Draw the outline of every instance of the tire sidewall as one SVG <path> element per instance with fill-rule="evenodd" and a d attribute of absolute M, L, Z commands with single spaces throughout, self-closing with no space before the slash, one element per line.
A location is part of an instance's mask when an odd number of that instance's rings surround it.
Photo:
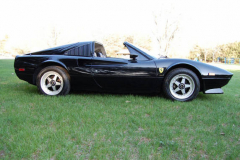
<path fill-rule="evenodd" d="M 190 101 L 196 98 L 199 92 L 200 88 L 200 84 L 199 79 L 196 74 L 192 71 L 188 69 L 182 68 L 178 68 L 173 70 L 168 73 L 164 80 L 163 89 L 165 95 L 169 98 L 173 100 L 182 101 Z M 195 86 L 193 93 L 188 97 L 184 99 L 181 99 L 177 98 L 173 95 L 172 94 L 170 90 L 170 83 L 173 77 L 174 77 L 179 74 L 185 74 L 189 76 L 193 79 Z"/>
<path fill-rule="evenodd" d="M 46 67 L 41 70 L 37 76 L 37 82 L 36 80 L 37 87 L 40 93 L 44 94 L 45 95 L 50 95 L 46 93 L 45 93 L 42 88 L 41 85 L 41 79 L 43 75 L 47 72 L 52 71 L 56 72 L 62 77 L 63 81 L 63 87 L 61 91 L 57 94 L 54 96 L 60 95 L 64 95 L 68 94 L 68 93 L 70 90 L 70 78 L 67 72 L 64 68 L 57 66 L 48 66 L 50 67 Z M 49 96 L 53 96 L 55 95 L 51 95 Z"/>

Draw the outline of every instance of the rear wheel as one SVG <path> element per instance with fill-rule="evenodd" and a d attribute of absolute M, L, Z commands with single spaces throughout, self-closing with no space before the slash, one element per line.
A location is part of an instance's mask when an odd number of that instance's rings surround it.
<path fill-rule="evenodd" d="M 64 68 L 57 66 L 48 66 L 50 67 L 43 68 L 39 73 L 37 77 L 37 85 L 38 89 L 42 94 L 54 96 L 55 95 L 65 95 L 69 93 L 70 89 L 70 80 L 69 76 L 67 72 Z"/>
<path fill-rule="evenodd" d="M 182 68 L 178 68 L 173 70 L 167 74 L 164 80 L 163 89 L 165 95 L 169 98 L 173 100 L 184 101 L 190 101 L 196 98 L 199 92 L 200 88 L 200 83 L 198 78 L 196 74 L 192 71 L 188 69 Z"/>

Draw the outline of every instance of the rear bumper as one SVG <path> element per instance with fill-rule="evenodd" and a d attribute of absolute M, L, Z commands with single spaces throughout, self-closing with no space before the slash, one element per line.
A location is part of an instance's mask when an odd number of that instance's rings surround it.
<path fill-rule="evenodd" d="M 26 81 L 31 84 L 33 84 L 33 75 L 31 74 L 27 74 L 16 72 L 17 77 L 22 80 Z"/>
<path fill-rule="evenodd" d="M 28 62 L 26 57 L 25 59 L 23 54 L 23 56 L 16 56 L 15 59 L 14 66 L 15 72 L 18 78 L 22 80 L 26 81 L 31 84 L 33 84 L 33 77 L 35 69 L 36 68 L 34 64 L 29 62 L 34 61 L 33 59 L 29 58 L 28 57 Z M 24 71 L 20 71 L 19 69 L 21 68 L 25 70 Z"/>

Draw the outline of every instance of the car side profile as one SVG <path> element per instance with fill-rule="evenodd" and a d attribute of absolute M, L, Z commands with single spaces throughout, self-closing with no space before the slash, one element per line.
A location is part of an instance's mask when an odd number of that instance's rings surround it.
<path fill-rule="evenodd" d="M 124 42 L 124 44 L 130 52 L 130 58 L 128 59 L 107 57 L 106 51 L 101 43 L 94 41 L 80 42 L 61 46 L 44 50 L 23 55 L 16 56 L 14 66 L 16 74 L 20 79 L 26 81 L 31 84 L 36 85 L 40 93 L 53 96 L 58 95 L 67 95 L 71 89 L 78 90 L 125 93 L 156 93 L 163 92 L 169 98 L 173 100 L 184 101 L 190 101 L 197 97 L 199 92 L 206 94 L 221 94 L 224 92 L 221 88 L 229 82 L 233 74 L 223 69 L 200 62 L 184 59 L 180 59 L 166 58 L 158 59 L 150 55 L 144 50 L 139 48 L 128 42 Z"/>

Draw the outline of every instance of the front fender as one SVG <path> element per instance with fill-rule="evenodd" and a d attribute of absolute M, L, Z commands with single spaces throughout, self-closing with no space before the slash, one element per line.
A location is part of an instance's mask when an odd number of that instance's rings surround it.
<path fill-rule="evenodd" d="M 200 78 L 202 77 L 202 73 L 199 67 L 200 66 L 198 66 L 193 63 L 190 62 L 194 62 L 194 61 L 182 59 L 160 59 L 155 61 L 157 68 L 158 72 L 158 76 L 165 76 L 167 74 L 172 70 L 176 68 L 187 68 L 194 71 L 199 77 Z"/>

